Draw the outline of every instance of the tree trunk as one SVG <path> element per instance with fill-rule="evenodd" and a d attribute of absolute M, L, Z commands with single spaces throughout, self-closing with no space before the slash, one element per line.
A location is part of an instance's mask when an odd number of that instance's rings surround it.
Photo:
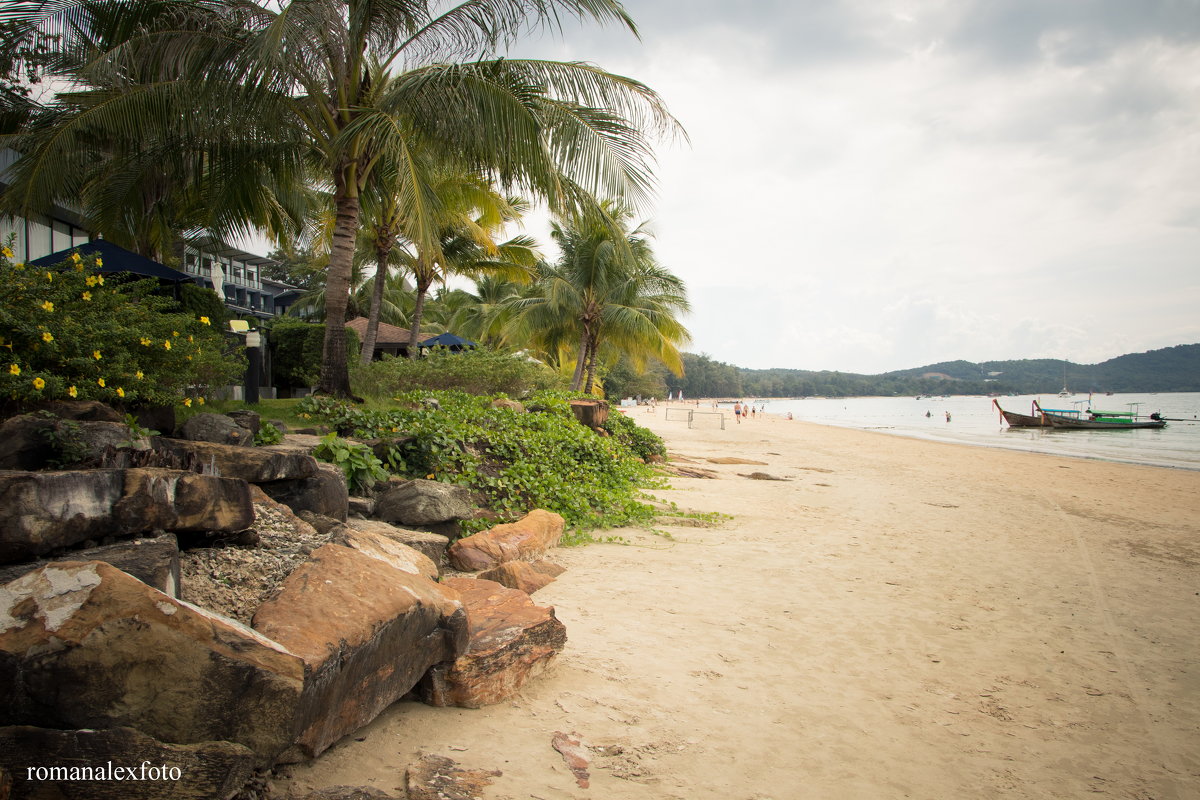
<path fill-rule="evenodd" d="M 587 350 L 588 342 L 590 337 L 586 328 L 581 336 L 579 351 L 577 357 L 576 364 L 570 388 L 571 391 L 579 391 L 582 383 L 587 356 Z"/>
<path fill-rule="evenodd" d="M 338 397 L 351 397 L 351 393 L 346 349 L 345 315 L 349 300 L 351 272 L 360 207 L 358 196 L 352 194 L 344 187 L 340 187 L 335 199 L 336 217 L 327 274 L 325 305 L 326 309 L 326 323 L 320 379 L 315 392 Z"/>
<path fill-rule="evenodd" d="M 595 380 L 595 369 L 598 350 L 598 342 L 594 335 L 589 343 L 586 372 L 585 391 L 592 393 Z"/>
<path fill-rule="evenodd" d="M 432 281 L 417 277 L 416 285 L 415 301 L 411 321 L 411 329 L 408 350 L 408 358 L 415 359 L 419 357 L 420 326 L 425 298 Z"/>
<path fill-rule="evenodd" d="M 391 248 L 392 241 L 391 237 L 386 237 L 381 241 L 377 243 L 376 253 L 377 261 L 377 268 L 375 273 L 367 326 L 362 344 L 362 352 L 360 358 L 360 363 L 366 365 L 370 363 L 373 357 L 378 334 L 379 318 L 386 282 L 388 267 L 387 261 Z"/>

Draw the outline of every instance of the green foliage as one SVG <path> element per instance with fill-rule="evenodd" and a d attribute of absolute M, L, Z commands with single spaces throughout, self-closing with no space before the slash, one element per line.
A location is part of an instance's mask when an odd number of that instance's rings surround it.
<path fill-rule="evenodd" d="M 618 412 L 612 412 L 602 427 L 613 437 L 642 460 L 647 461 L 656 456 L 665 459 L 667 454 L 664 442 L 656 435 L 648 429 L 638 425 L 626 415 Z"/>
<path fill-rule="evenodd" d="M 208 317 L 213 327 L 222 332 L 228 330 L 228 324 L 231 314 L 220 298 L 213 290 L 190 283 L 181 283 L 179 287 L 180 298 L 179 303 L 181 310 L 198 318 L 203 316 Z"/>
<path fill-rule="evenodd" d="M 141 425 L 138 421 L 136 417 L 126 412 L 125 419 L 129 434 L 128 447 L 134 447 L 140 442 L 149 439 L 150 437 L 160 435 L 160 431 L 147 428 Z"/>
<path fill-rule="evenodd" d="M 530 414 L 491 407 L 489 398 L 457 392 L 408 392 L 395 398 L 396 407 L 380 410 L 362 408 L 343 401 L 319 397 L 302 399 L 298 410 L 341 431 L 363 438 L 394 438 L 393 447 L 400 474 L 464 485 L 473 491 L 482 504 L 511 520 L 540 507 L 563 515 L 570 529 L 594 529 L 646 523 L 653 519 L 653 509 L 638 498 L 640 489 L 657 484 L 651 470 L 626 442 L 637 440 L 644 451 L 654 450 L 653 444 L 624 430 L 624 423 L 615 423 L 621 435 L 604 438 L 575 421 L 564 393 L 538 393 L 527 399 Z M 422 402 L 431 395 L 441 407 L 435 409 Z"/>
<path fill-rule="evenodd" d="M 282 431 L 272 423 L 262 423 L 254 439 L 256 446 L 268 446 L 278 444 L 283 441 L 284 435 Z"/>
<path fill-rule="evenodd" d="M 47 442 L 53 454 L 48 460 L 49 467 L 61 469 L 78 464 L 88 455 L 88 448 L 83 439 L 81 427 L 75 420 L 63 420 L 47 410 L 35 413 L 47 421 L 47 426 L 39 429 L 39 433 Z"/>
<path fill-rule="evenodd" d="M 460 391 L 478 395 L 503 394 L 514 397 L 523 397 L 532 392 L 562 388 L 564 379 L 544 365 L 516 355 L 493 351 L 483 348 L 456 352 L 443 348 L 435 348 L 422 358 L 414 359 L 386 357 L 366 365 L 359 365 L 352 371 L 352 384 L 356 392 L 367 398 L 387 398 L 403 392 L 426 390 Z"/>
<path fill-rule="evenodd" d="M 376 483 L 388 480 L 388 475 L 381 462 L 366 445 L 345 440 L 332 433 L 322 437 L 321 443 L 313 451 L 313 456 L 318 459 L 336 465 L 343 471 L 351 494 L 357 494 L 369 489 Z"/>
<path fill-rule="evenodd" d="M 118 404 L 175 404 L 186 391 L 195 394 L 233 382 L 246 369 L 241 354 L 206 318 L 176 312 L 173 301 L 155 295 L 156 280 L 121 283 L 96 271 L 99 264 L 86 263 L 78 254 L 49 269 L 14 263 L 7 248 L 0 252 L 0 284 L 6 288 L 0 301 L 0 402 L 20 407 L 48 399 L 92 399 Z"/>
<path fill-rule="evenodd" d="M 275 385 L 285 388 L 310 387 L 317 383 L 320 373 L 325 331 L 324 324 L 311 323 L 287 316 L 274 319 L 268 333 L 268 341 L 271 354 L 272 378 Z M 346 329 L 347 358 L 354 361 L 359 351 L 359 341 L 356 333 L 351 329 Z"/>

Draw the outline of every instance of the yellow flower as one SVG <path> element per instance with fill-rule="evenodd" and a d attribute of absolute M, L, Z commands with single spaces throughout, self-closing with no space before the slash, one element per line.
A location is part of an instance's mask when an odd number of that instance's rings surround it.
<path fill-rule="evenodd" d="M 78 393 L 77 388 L 73 385 L 68 388 L 68 395 L 73 398 L 77 397 Z"/>
<path fill-rule="evenodd" d="M 190 335 L 188 337 L 189 344 L 190 343 L 194 342 L 194 336 Z"/>
<path fill-rule="evenodd" d="M 48 312 L 54 312 L 54 304 L 50 301 L 44 301 L 40 307 L 44 310 Z"/>
<path fill-rule="evenodd" d="M 73 262 L 77 264 L 81 263 L 82 259 L 78 252 L 73 252 L 70 257 Z"/>
<path fill-rule="evenodd" d="M 7 246 L 3 246 L 5 247 L 0 247 L 0 255 L 8 259 L 13 258 L 14 254 Z"/>
<path fill-rule="evenodd" d="M 19 375 L 21 371 L 20 366 L 14 363 L 10 365 L 9 372 L 13 375 Z"/>
<path fill-rule="evenodd" d="M 135 375 L 135 377 L 139 380 L 143 379 L 144 375 L 142 371 L 138 370 Z"/>
<path fill-rule="evenodd" d="M 201 316 L 199 319 L 200 322 L 205 325 L 210 325 L 211 323 L 210 318 L 206 316 Z"/>
<path fill-rule="evenodd" d="M 177 337 L 180 335 L 178 331 L 174 331 L 173 329 L 172 334 L 173 337 Z"/>
<path fill-rule="evenodd" d="M 126 397 L 125 396 L 125 392 L 123 388 L 119 386 L 116 390 L 117 395 L 122 398 Z"/>
<path fill-rule="evenodd" d="M 101 258 L 102 257 L 97 256 L 95 260 L 95 266 L 97 267 L 101 267 L 103 266 L 103 262 Z"/>
<path fill-rule="evenodd" d="M 50 272 L 46 272 L 45 275 L 46 277 L 48 282 L 52 282 L 53 280 L 53 274 Z"/>
<path fill-rule="evenodd" d="M 41 391 L 45 386 L 45 382 L 42 378 L 38 377 L 33 380 L 33 386 L 37 391 Z"/>
<path fill-rule="evenodd" d="M 104 280 L 103 276 L 97 275 L 96 278 L 96 283 L 100 285 L 104 285 Z"/>
<path fill-rule="evenodd" d="M 86 286 L 93 287 L 97 285 L 98 281 L 96 276 L 88 276 L 85 280 Z"/>
<path fill-rule="evenodd" d="M 192 403 L 192 402 L 191 398 L 184 398 L 183 403 L 186 407 L 191 407 Z"/>
<path fill-rule="evenodd" d="M 185 356 L 186 360 L 191 360 L 194 358 L 190 355 L 186 355 L 188 356 Z"/>
<path fill-rule="evenodd" d="M 42 337 L 43 341 L 48 343 L 52 341 L 54 337 L 51 333 L 47 331 L 48 332 L 43 332 Z"/>
<path fill-rule="evenodd" d="M 205 401 L 206 400 L 202 397 L 198 397 L 196 402 L 200 405 L 204 405 Z"/>
<path fill-rule="evenodd" d="M 93 356 L 95 360 L 101 360 L 102 356 L 101 351 L 99 350 L 94 350 L 93 352 Z"/>
<path fill-rule="evenodd" d="M 171 343 L 169 340 L 165 340 L 163 344 L 166 350 L 170 350 L 171 348 Z"/>
<path fill-rule="evenodd" d="M 82 297 L 85 301 L 89 301 L 93 298 L 90 292 L 86 291 L 82 293 Z"/>
<path fill-rule="evenodd" d="M 98 377 L 97 384 L 102 388 L 106 386 L 105 380 L 103 377 L 99 378 Z"/>
<path fill-rule="evenodd" d="M 140 338 L 140 343 L 144 346 L 149 346 L 153 344 L 152 339 L 144 337 Z"/>

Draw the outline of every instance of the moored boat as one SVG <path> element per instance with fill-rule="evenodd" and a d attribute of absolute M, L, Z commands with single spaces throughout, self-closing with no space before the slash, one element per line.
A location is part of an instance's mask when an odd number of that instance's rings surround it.
<path fill-rule="evenodd" d="M 1135 410 L 1124 412 L 1088 411 L 1056 409 L 1044 409 L 1034 400 L 1034 406 L 1042 417 L 1055 429 L 1121 430 L 1134 429 L 1154 429 L 1166 427 L 1166 422 L 1155 414 L 1147 418 L 1138 416 Z"/>
<path fill-rule="evenodd" d="M 1000 406 L 997 400 L 993 399 L 993 404 L 1010 427 L 1049 427 L 1049 423 L 1040 416 L 1028 415 L 1007 411 Z"/>

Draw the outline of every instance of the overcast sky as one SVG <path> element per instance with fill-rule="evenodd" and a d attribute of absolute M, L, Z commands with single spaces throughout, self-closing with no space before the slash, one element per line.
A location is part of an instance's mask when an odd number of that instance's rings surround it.
<path fill-rule="evenodd" d="M 625 1 L 643 39 L 600 29 L 569 27 L 562 41 L 540 40 L 515 53 L 588 61 L 647 83 L 662 94 L 692 142 L 659 150 L 660 197 L 651 213 L 658 259 L 687 282 L 693 307 L 690 349 L 736 365 L 873 373 L 956 359 L 1062 358 L 1089 364 L 1130 352 L 1200 342 L 1200 0 L 642 0 Z"/>

